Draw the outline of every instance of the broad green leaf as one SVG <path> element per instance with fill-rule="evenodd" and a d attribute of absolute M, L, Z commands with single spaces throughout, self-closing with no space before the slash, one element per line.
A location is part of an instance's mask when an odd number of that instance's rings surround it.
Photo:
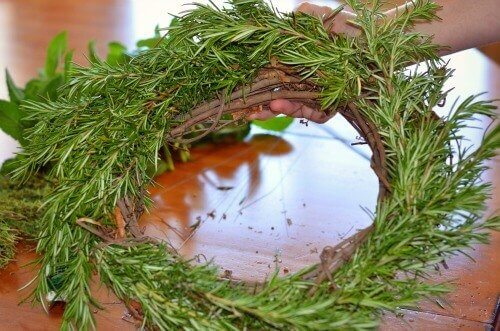
<path fill-rule="evenodd" d="M 45 76 L 49 77 L 49 78 L 54 76 L 59 65 L 62 60 L 67 49 L 67 32 L 63 31 L 54 37 L 49 44 L 47 51 L 45 67 Z"/>
<path fill-rule="evenodd" d="M 73 53 L 74 53 L 72 49 L 71 51 L 67 52 L 65 56 L 64 63 L 63 74 L 64 72 L 64 82 L 68 78 L 70 69 L 71 69 L 72 63 Z"/>
<path fill-rule="evenodd" d="M 223 128 L 212 133 L 210 137 L 213 142 L 226 142 L 242 141 L 249 134 L 250 130 L 250 124 L 245 124 L 243 125 L 230 125 Z"/>
<path fill-rule="evenodd" d="M 16 122 L 20 122 L 21 118 L 23 117 L 23 113 L 19 107 L 15 103 L 3 100 L 0 100 L 0 113 L 2 113 L 7 117 Z"/>
<path fill-rule="evenodd" d="M 96 43 L 94 40 L 90 40 L 88 44 L 88 58 L 91 63 L 97 63 L 101 61 L 97 53 L 96 47 Z"/>
<path fill-rule="evenodd" d="M 166 36 L 161 37 L 163 36 L 160 34 L 160 29 L 159 25 L 155 25 L 155 32 L 154 37 L 149 38 L 140 40 L 137 41 L 136 46 L 139 48 L 153 48 L 157 46 L 163 40 L 161 39 L 166 39 Z M 171 22 L 170 26 L 175 26 L 178 22 L 178 18 L 174 17 Z"/>
<path fill-rule="evenodd" d="M 144 39 L 137 41 L 136 46 L 139 48 L 153 48 L 157 46 L 160 42 L 162 38 L 160 37 L 154 37 L 152 38 Z"/>
<path fill-rule="evenodd" d="M 127 49 L 124 45 L 118 42 L 114 41 L 115 42 L 110 42 L 108 45 L 108 54 L 106 60 L 107 63 L 111 65 L 116 65 L 120 63 L 122 63 L 126 61 L 128 57 L 126 53 Z"/>
<path fill-rule="evenodd" d="M 168 167 L 169 169 L 167 162 L 160 160 L 159 162 L 158 160 L 158 164 L 154 177 L 158 176 L 162 174 L 167 171 L 168 171 Z"/>
<path fill-rule="evenodd" d="M 44 98 L 48 98 L 50 100 L 54 101 L 57 99 L 58 95 L 59 89 L 64 83 L 64 77 L 62 73 L 59 73 L 55 75 L 55 76 L 48 80 L 44 82 L 44 86 L 40 92 L 40 96 Z"/>
<path fill-rule="evenodd" d="M 26 84 L 24 92 L 25 94 L 25 99 L 34 101 L 38 101 L 41 99 L 40 94 L 41 91 L 44 87 L 44 82 L 39 79 L 32 79 Z"/>
<path fill-rule="evenodd" d="M 0 100 L 0 129 L 2 130 L 16 140 L 20 141 L 22 137 L 22 129 L 21 122 L 22 114 L 18 107 L 15 103 L 2 100 Z"/>
<path fill-rule="evenodd" d="M 156 164 L 152 163 L 152 162 L 147 165 L 147 169 L 146 170 L 147 175 L 151 177 L 155 177 L 160 175 L 168 170 L 169 170 L 169 165 L 165 160 L 159 159 L 158 159 Z M 173 162 L 172 165 L 173 167 Z"/>
<path fill-rule="evenodd" d="M 49 98 L 51 100 L 56 100 L 59 92 L 59 88 L 64 84 L 65 80 L 63 73 L 56 73 L 53 77 L 44 79 L 33 79 L 28 82 L 25 88 L 25 99 L 32 101 L 40 101 L 45 102 L 45 98 Z"/>
<path fill-rule="evenodd" d="M 6 70 L 6 83 L 8 90 L 10 101 L 15 103 L 18 104 L 23 100 L 25 96 L 22 90 L 16 86 L 12 79 L 8 70 Z"/>
<path fill-rule="evenodd" d="M 270 119 L 262 121 L 263 120 L 256 120 L 252 121 L 253 124 L 264 129 L 274 131 L 283 131 L 291 125 L 294 119 L 290 117 L 275 117 Z"/>
<path fill-rule="evenodd" d="M 19 159 L 20 159 L 20 156 L 19 155 L 14 158 L 9 159 L 3 162 L 0 167 L 0 175 L 7 175 L 17 168 Z"/>

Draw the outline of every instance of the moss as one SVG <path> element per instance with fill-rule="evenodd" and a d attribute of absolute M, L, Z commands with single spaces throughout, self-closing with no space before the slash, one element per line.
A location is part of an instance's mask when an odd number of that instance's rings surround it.
<path fill-rule="evenodd" d="M 21 185 L 4 176 L 0 176 L 0 268 L 5 266 L 14 256 L 16 243 L 21 239 L 32 239 L 36 237 L 40 228 L 38 220 L 40 214 L 43 197 L 50 191 L 51 184 L 41 177 L 37 176 L 33 177 L 28 181 Z"/>

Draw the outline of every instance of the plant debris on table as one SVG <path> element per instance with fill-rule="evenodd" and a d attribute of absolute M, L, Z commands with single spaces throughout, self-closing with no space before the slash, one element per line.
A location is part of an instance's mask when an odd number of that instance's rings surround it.
<path fill-rule="evenodd" d="M 475 150 L 463 149 L 461 131 L 477 115 L 494 118 L 492 103 L 469 97 L 458 103 L 447 118 L 440 118 L 432 111 L 447 95 L 442 89 L 451 72 L 437 55 L 438 46 L 432 44 L 430 38 L 410 31 L 416 21 L 435 19 L 436 4 L 426 0 L 418 0 L 396 17 L 384 19 L 377 1 L 369 8 L 354 0 L 347 1 L 358 17 L 354 21 L 361 31 L 359 38 L 329 34 L 321 19 L 300 13 L 283 15 L 261 0 L 232 0 L 227 8 L 200 5 L 179 17 L 154 46 L 113 65 L 93 56 L 89 67 L 71 67 L 59 98 L 49 102 L 25 101 L 21 107 L 34 126 L 28 129 L 24 149 L 14 167 L 14 178 L 28 182 L 40 170 L 56 185 L 44 200 L 37 250 L 42 254 L 34 299 L 45 305 L 48 292 L 66 300 L 62 329 L 88 329 L 96 326 L 92 307 L 99 307 L 90 290 L 90 279 L 94 273 L 124 301 L 144 327 L 163 329 L 315 329 L 319 330 L 375 328 L 382 308 L 392 310 L 415 303 L 419 298 L 442 294 L 449 288 L 444 284 L 430 284 L 423 279 L 434 265 L 442 262 L 450 255 L 488 239 L 488 229 L 499 229 L 499 216 L 481 220 L 490 186 L 479 179 L 486 168 L 484 161 L 493 157 L 500 144 L 500 127 L 494 126 Z M 191 265 L 166 244 L 144 236 L 137 225 L 138 218 L 151 204 L 146 190 L 159 166 L 161 151 L 168 153 L 172 147 L 189 144 L 230 126 L 246 125 L 246 115 L 267 108 L 269 101 L 278 98 L 300 101 L 319 110 L 344 116 L 372 149 L 372 167 L 379 179 L 379 199 L 372 226 L 333 247 L 324 247 L 318 264 L 282 278 L 276 275 L 258 286 L 222 279 L 214 265 Z M 416 70 L 407 68 L 418 62 Z"/>

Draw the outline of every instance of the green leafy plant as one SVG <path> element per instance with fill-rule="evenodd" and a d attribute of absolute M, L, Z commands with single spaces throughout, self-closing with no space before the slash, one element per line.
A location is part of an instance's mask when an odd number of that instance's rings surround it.
<path fill-rule="evenodd" d="M 21 106 L 24 101 L 47 101 L 56 100 L 59 95 L 59 90 L 66 81 L 67 76 L 71 63 L 73 52 L 67 49 L 67 32 L 62 32 L 53 38 L 49 44 L 44 69 L 40 71 L 38 77 L 31 79 L 24 88 L 18 87 L 13 81 L 10 73 L 6 70 L 6 83 L 10 100 L 0 100 L 0 128 L 20 143 L 23 148 L 26 144 L 25 138 L 27 129 L 31 128 L 36 123 L 26 119 L 27 115 Z M 0 172 L 5 174 L 14 169 L 13 159 L 4 163 Z"/>
<path fill-rule="evenodd" d="M 73 53 L 67 49 L 67 32 L 62 32 L 53 38 L 48 46 L 45 65 L 37 77 L 30 80 L 23 89 L 17 86 L 14 82 L 9 72 L 6 70 L 6 84 L 10 100 L 0 100 L 0 129 L 19 142 L 22 148 L 28 143 L 24 138 L 28 129 L 34 126 L 35 122 L 26 119 L 27 115 L 22 106 L 23 102 L 30 101 L 48 102 L 58 98 L 60 88 L 65 83 Z M 6 161 L 1 165 L 0 174 L 0 267 L 4 266 L 14 257 L 16 244 L 21 238 L 32 239 L 38 235 L 39 226 L 38 217 L 43 199 L 50 189 L 51 185 L 38 175 L 33 177 L 21 187 L 5 176 L 16 168 L 16 163 L 20 161 L 21 157 L 17 157 Z"/>
<path fill-rule="evenodd" d="M 287 117 L 275 117 L 268 120 L 263 121 L 261 120 L 254 120 L 252 123 L 257 126 L 267 130 L 276 131 L 282 131 L 289 127 L 293 121 L 293 118 Z"/>
<path fill-rule="evenodd" d="M 47 49 L 45 65 L 37 77 L 30 80 L 24 88 L 17 87 L 9 72 L 6 70 L 6 83 L 10 100 L 0 100 L 0 129 L 19 142 L 24 147 L 25 130 L 31 128 L 36 123 L 26 120 L 26 114 L 21 107 L 22 101 L 31 101 L 44 102 L 55 101 L 59 97 L 61 87 L 67 83 L 67 77 L 72 65 L 73 51 L 68 49 L 68 39 L 67 32 L 61 32 L 50 41 Z M 154 37 L 137 41 L 137 50 L 129 52 L 125 46 L 119 42 L 115 41 L 108 43 L 108 51 L 104 62 L 111 66 L 120 66 L 128 61 L 141 50 L 157 47 L 166 38 L 161 36 L 160 29 L 156 26 Z M 185 162 L 190 159 L 188 147 L 178 145 L 161 153 L 158 168 L 154 173 L 158 175 L 166 171 L 175 169 L 172 153 L 179 155 L 175 159 Z M 248 126 L 230 126 L 221 131 L 212 133 L 208 140 L 216 142 L 226 137 L 235 138 L 240 141 L 248 134 L 249 130 Z M 255 125 L 274 131 L 283 131 L 292 123 L 291 119 L 276 118 L 266 121 L 254 121 Z M 91 41 L 88 46 L 88 57 L 90 61 L 102 61 L 96 53 L 95 42 Z M 11 159 L 3 164 L 0 173 L 6 174 L 13 170 L 15 160 Z M 171 26 L 175 26 L 178 19 L 174 19 Z"/>
<path fill-rule="evenodd" d="M 89 284 L 93 272 L 123 300 L 144 326 L 166 330 L 275 329 L 318 330 L 375 328 L 381 310 L 411 305 L 419 299 L 447 292 L 447 285 L 426 283 L 424 277 L 430 272 L 429 267 L 443 262 L 449 255 L 488 240 L 488 230 L 500 228 L 498 215 L 481 221 L 490 185 L 480 181 L 487 160 L 493 157 L 500 146 L 500 127 L 494 126 L 475 150 L 463 149 L 461 131 L 477 115 L 495 118 L 493 104 L 470 97 L 458 104 L 447 118 L 438 118 L 432 110 L 446 95 L 441 88 L 452 73 L 437 56 L 437 47 L 426 37 L 410 31 L 416 21 L 435 19 L 436 4 L 426 0 L 417 1 L 397 17 L 383 20 L 378 0 L 369 9 L 356 0 L 347 1 L 358 16 L 354 22 L 361 31 L 360 37 L 330 36 L 320 19 L 303 14 L 280 14 L 261 0 L 234 0 L 224 9 L 201 5 L 180 17 L 157 46 L 143 51 L 115 67 L 96 57 L 89 67 L 73 67 L 68 82 L 57 101 L 24 103 L 23 110 L 36 125 L 29 129 L 23 160 L 15 171 L 17 178 L 28 178 L 46 164 L 52 164 L 47 177 L 58 182 L 46 200 L 37 250 L 42 255 L 34 299 L 44 304 L 50 290 L 66 300 L 62 329 L 87 329 L 95 327 L 92 309 L 99 306 L 92 296 Z M 219 279 L 217 269 L 210 265 L 193 266 L 165 244 L 143 236 L 136 222 L 150 202 L 146 190 L 152 179 L 150 164 L 158 164 L 158 155 L 164 146 L 188 144 L 245 119 L 245 115 L 277 97 L 299 100 L 328 113 L 344 115 L 372 149 L 372 166 L 379 179 L 379 199 L 372 226 L 334 247 L 325 247 L 319 264 L 284 278 L 275 276 L 256 288 Z M 420 62 L 424 70 L 407 72 L 408 65 Z"/>
<path fill-rule="evenodd" d="M 23 107 L 23 103 L 34 102 L 47 103 L 58 100 L 64 87 L 68 83 L 69 73 L 73 65 L 72 60 L 74 52 L 68 48 L 68 32 L 61 32 L 50 41 L 47 48 L 45 65 L 39 72 L 38 76 L 28 81 L 24 87 L 18 87 L 14 82 L 9 72 L 6 70 L 6 84 L 10 100 L 0 100 L 0 129 L 19 142 L 22 149 L 28 143 L 25 139 L 28 130 L 34 127 L 38 121 L 32 119 L 28 119 L 29 115 Z M 31 219 L 36 223 L 37 218 L 35 212 L 42 203 L 44 194 L 48 192 L 51 185 L 40 177 L 51 168 L 49 163 L 38 170 L 39 176 L 35 177 L 22 187 L 18 187 L 5 177 L 15 169 L 23 156 L 18 155 L 14 158 L 5 161 L 0 168 L 0 235 L 0 268 L 9 262 L 14 255 L 15 245 L 20 238 L 32 238 L 35 232 L 31 231 L 26 232 L 25 229 L 39 229 L 36 225 L 30 228 L 16 225 L 11 216 L 16 214 L 15 219 Z M 137 50 L 130 51 L 122 44 L 116 41 L 108 43 L 107 57 L 102 60 L 97 53 L 95 42 L 91 41 L 88 45 L 88 58 L 90 62 L 105 63 L 111 67 L 118 67 L 127 63 L 142 50 L 154 48 L 167 39 L 160 35 L 160 28 L 156 27 L 154 37 L 137 41 Z M 148 175 L 156 176 L 175 168 L 174 161 L 187 162 L 190 158 L 189 146 L 181 144 L 164 145 L 158 153 L 158 159 L 148 165 Z M 206 137 L 203 141 L 216 142 L 239 141 L 244 139 L 250 131 L 249 124 L 237 126 L 228 126 Z M 287 120 L 285 124 L 274 125 L 272 119 L 267 125 L 265 120 L 255 124 L 260 125 L 271 130 L 284 130 L 291 121 Z M 173 18 L 172 26 L 176 25 L 177 19 Z M 32 188 L 36 186 L 36 195 Z M 21 216 L 24 209 L 26 215 Z"/>

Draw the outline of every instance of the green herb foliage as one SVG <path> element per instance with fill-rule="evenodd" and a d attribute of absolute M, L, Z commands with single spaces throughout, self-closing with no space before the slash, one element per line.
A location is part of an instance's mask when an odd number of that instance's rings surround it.
<path fill-rule="evenodd" d="M 18 141 L 23 148 L 28 142 L 24 139 L 27 130 L 36 123 L 26 119 L 26 113 L 21 105 L 27 101 L 45 101 L 56 100 L 59 94 L 59 88 L 65 83 L 72 56 L 72 52 L 67 49 L 67 34 L 63 32 L 53 38 L 48 47 L 46 61 L 44 69 L 40 70 L 38 77 L 31 79 L 24 88 L 18 87 L 14 82 L 9 72 L 6 70 L 6 84 L 10 100 L 0 100 L 0 129 Z M 5 175 L 15 169 L 16 163 L 22 157 L 18 156 L 16 158 L 5 161 L 1 166 L 0 173 L 0 267 L 5 266 L 14 256 L 16 243 L 22 238 L 31 238 L 37 237 L 41 222 L 37 222 L 40 214 L 40 209 L 44 196 L 49 192 L 50 184 L 38 175 L 33 177 L 21 187 L 16 184 Z"/>
<path fill-rule="evenodd" d="M 44 68 L 40 70 L 38 77 L 31 79 L 24 88 L 18 87 L 14 82 L 9 72 L 6 70 L 6 84 L 10 100 L 0 100 L 0 128 L 20 143 L 21 147 L 25 146 L 25 130 L 33 127 L 36 121 L 26 119 L 26 113 L 21 105 L 25 102 L 34 101 L 45 103 L 56 100 L 59 96 L 62 85 L 67 82 L 68 73 L 72 65 L 73 51 L 68 49 L 67 32 L 61 32 L 51 40 L 48 46 Z M 31 189 L 33 185 L 38 186 L 41 179 L 37 177 L 30 180 L 31 182 L 21 188 L 8 181 L 6 176 L 15 169 L 21 156 L 17 156 L 4 162 L 0 169 L 2 185 L 0 185 L 0 203 L 3 207 L 1 220 L 5 221 L 5 215 L 12 212 L 11 207 L 16 208 L 16 214 L 20 217 L 27 198 L 33 204 L 27 208 L 24 217 L 36 221 L 38 214 L 33 213 L 36 205 L 41 205 L 43 196 L 39 195 L 34 198 Z M 108 53 L 105 60 L 107 64 L 115 66 L 128 61 L 141 50 L 155 47 L 163 41 L 158 26 L 155 30 L 155 36 L 149 39 L 139 40 L 137 44 L 138 50 L 130 51 L 120 43 L 115 41 L 108 43 Z M 4 222 L 1 226 L 0 245 L 2 249 L 0 266 L 4 265 L 13 258 L 15 244 L 18 238 L 35 236 L 33 230 L 39 227 L 14 227 Z M 149 164 L 148 173 L 157 176 L 168 170 L 174 170 L 174 161 L 187 162 L 190 158 L 190 152 L 186 145 L 177 144 L 173 146 L 164 146 L 165 150 L 160 151 L 157 165 Z M 210 135 L 204 140 L 213 142 L 243 140 L 249 132 L 249 125 L 240 126 L 230 125 L 219 131 Z M 100 61 L 96 49 L 95 42 L 91 41 L 88 45 L 89 52 L 88 58 L 94 61 Z M 269 124 L 265 121 L 259 121 L 256 125 L 270 126 L 270 130 L 284 130 L 290 123 L 279 124 L 279 128 L 272 124 L 275 120 L 271 119 Z M 47 188 L 41 191 L 47 194 L 49 185 L 47 182 Z M 38 173 L 42 174 L 44 169 L 39 169 Z M 31 231 L 24 232 L 24 228 Z"/>
<path fill-rule="evenodd" d="M 51 288 L 50 279 L 56 275 L 63 280 L 56 293 L 67 300 L 62 329 L 87 329 L 95 326 L 91 307 L 97 305 L 90 292 L 90 277 L 94 270 L 121 299 L 140 301 L 144 315 L 144 324 L 164 330 L 179 329 L 367 329 L 375 327 L 380 309 L 392 309 L 411 304 L 423 296 L 438 295 L 447 290 L 445 285 L 423 282 L 430 266 L 442 262 L 448 255 L 488 240 L 487 230 L 500 227 L 498 216 L 480 222 L 490 185 L 480 181 L 484 161 L 492 157 L 500 144 L 500 128 L 494 127 L 476 150 L 463 150 L 460 132 L 476 115 L 494 117 L 491 103 L 467 98 L 457 105 L 451 115 L 440 121 L 433 119 L 432 110 L 444 97 L 442 86 L 451 73 L 436 55 L 437 48 L 428 38 L 408 31 L 416 21 L 435 19 L 436 4 L 426 0 L 415 1 L 414 6 L 392 19 L 381 20 L 380 2 L 374 1 L 369 10 L 356 0 L 348 1 L 358 16 L 355 22 L 362 32 L 361 37 L 330 36 L 319 19 L 304 14 L 282 15 L 260 0 L 233 0 L 225 10 L 202 5 L 178 18 L 164 39 L 155 47 L 139 53 L 128 61 L 111 64 L 95 58 L 89 67 L 72 67 L 68 82 L 57 100 L 48 103 L 26 102 L 23 109 L 35 124 L 30 130 L 23 160 L 16 172 L 18 178 L 27 178 L 43 166 L 52 164 L 48 176 L 59 183 L 47 199 L 41 220 L 43 227 L 37 249 L 43 256 L 34 298 L 42 302 Z M 211 266 L 192 266 L 162 247 L 152 244 L 141 244 L 126 248 L 115 245 L 99 245 L 100 240 L 76 225 L 76 218 L 88 217 L 104 224 L 112 224 L 110 216 L 118 200 L 126 196 L 140 197 L 152 179 L 147 167 L 157 163 L 159 151 L 166 145 L 165 137 L 173 126 L 181 123 L 177 114 L 187 114 L 196 105 L 251 82 L 261 67 L 270 64 L 271 57 L 298 70 L 322 89 L 322 108 L 342 106 L 350 102 L 376 125 L 385 144 L 388 172 L 393 192 L 375 209 L 373 234 L 333 277 L 337 289 L 332 291 L 330 282 L 323 283 L 312 297 L 307 295 L 313 283 L 301 279 L 301 273 L 283 278 L 274 277 L 255 291 L 217 279 L 217 271 Z M 407 72 L 408 65 L 419 62 L 424 70 Z"/>
<path fill-rule="evenodd" d="M 9 94 L 10 101 L 4 100 L 0 100 L 0 128 L 20 143 L 21 147 L 25 147 L 27 142 L 25 141 L 26 131 L 36 123 L 31 120 L 27 120 L 26 111 L 20 106 L 27 101 L 36 101 L 47 102 L 58 99 L 59 93 L 59 88 L 65 83 L 73 53 L 67 49 L 67 36 L 66 32 L 62 32 L 53 38 L 48 47 L 46 61 L 44 69 L 40 71 L 39 76 L 30 80 L 24 88 L 17 87 L 9 72 L 6 70 L 6 83 Z M 1 174 L 7 174 L 15 168 L 13 159 L 3 163 L 1 170 Z"/>

